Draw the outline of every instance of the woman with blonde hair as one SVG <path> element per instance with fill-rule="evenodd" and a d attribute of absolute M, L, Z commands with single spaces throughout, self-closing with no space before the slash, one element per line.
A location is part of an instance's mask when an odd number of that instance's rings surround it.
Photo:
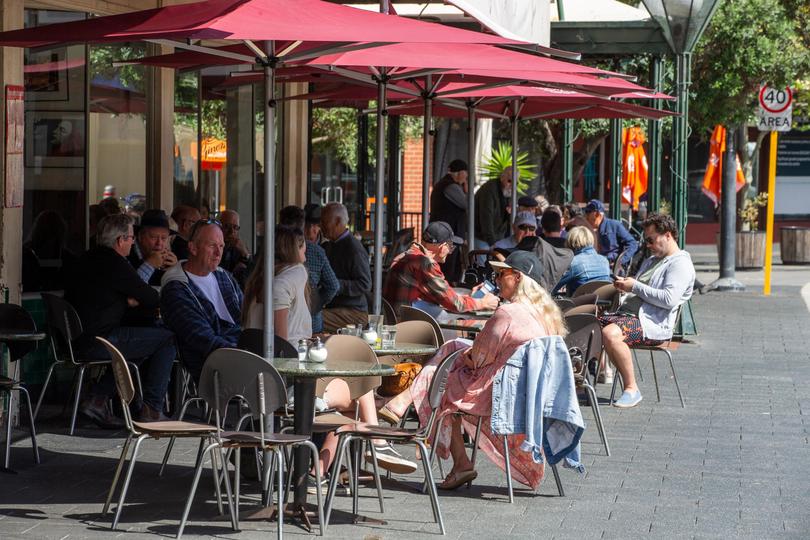
<path fill-rule="evenodd" d="M 574 252 L 574 257 L 568 269 L 554 288 L 553 294 L 557 294 L 564 288 L 567 295 L 571 297 L 579 286 L 592 281 L 611 281 L 610 272 L 610 266 L 607 258 L 596 252 L 594 245 L 594 234 L 585 226 L 576 226 L 569 231 L 566 240 L 566 246 Z"/>

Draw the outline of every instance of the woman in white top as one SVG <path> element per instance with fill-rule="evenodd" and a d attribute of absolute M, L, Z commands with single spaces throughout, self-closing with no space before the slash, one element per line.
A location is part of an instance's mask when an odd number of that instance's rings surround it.
<path fill-rule="evenodd" d="M 276 231 L 275 250 L 275 261 L 273 285 L 273 306 L 275 334 L 297 346 L 299 339 L 308 339 L 312 337 L 312 329 L 311 316 L 308 305 L 308 274 L 304 264 L 306 247 L 303 232 L 298 229 L 279 226 Z M 263 328 L 264 276 L 264 267 L 263 258 L 259 258 L 259 263 L 246 282 L 243 315 L 245 328 Z"/>
<path fill-rule="evenodd" d="M 311 314 L 308 307 L 308 275 L 304 266 L 306 246 L 303 230 L 279 225 L 276 229 L 273 293 L 274 333 L 296 346 L 300 339 L 312 338 Z M 259 262 L 246 283 L 243 313 L 245 328 L 263 328 L 264 274 L 263 258 L 259 258 Z M 323 398 L 328 406 L 354 415 L 355 404 L 351 399 L 348 385 L 342 379 L 333 379 L 326 387 Z M 377 455 L 380 466 L 398 473 L 408 473 L 416 470 L 416 464 L 401 458 L 392 448 L 377 440 Z M 376 425 L 377 421 L 376 408 L 373 393 L 370 392 L 358 399 L 361 420 Z M 321 468 L 326 470 L 335 454 L 337 439 L 334 434 L 329 434 L 321 448 Z"/>

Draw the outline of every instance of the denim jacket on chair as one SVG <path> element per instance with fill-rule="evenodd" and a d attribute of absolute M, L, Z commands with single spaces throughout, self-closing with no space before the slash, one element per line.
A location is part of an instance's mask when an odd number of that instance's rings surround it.
<path fill-rule="evenodd" d="M 534 462 L 541 463 L 544 455 L 549 464 L 555 464 L 565 458 L 565 466 L 584 473 L 584 467 L 580 462 L 580 450 L 579 443 L 585 427 L 576 395 L 573 373 L 567 348 L 561 336 L 551 336 L 534 339 L 518 348 L 495 377 L 493 382 L 491 428 L 494 434 L 502 435 L 525 433 L 526 437 L 520 450 L 531 451 Z"/>

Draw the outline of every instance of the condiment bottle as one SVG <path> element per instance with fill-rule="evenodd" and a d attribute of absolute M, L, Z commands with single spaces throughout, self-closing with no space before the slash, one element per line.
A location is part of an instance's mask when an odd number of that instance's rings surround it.
<path fill-rule="evenodd" d="M 316 337 L 313 344 L 309 349 L 308 356 L 309 361 L 314 362 L 324 362 L 327 358 L 328 352 L 324 345 L 319 338 Z"/>
<path fill-rule="evenodd" d="M 300 339 L 298 343 L 297 351 L 298 357 L 299 362 L 306 361 L 308 352 L 308 343 L 306 339 Z"/>
<path fill-rule="evenodd" d="M 370 346 L 375 346 L 377 342 L 378 336 L 376 331 L 370 323 L 367 328 L 363 330 L 362 337 Z"/>

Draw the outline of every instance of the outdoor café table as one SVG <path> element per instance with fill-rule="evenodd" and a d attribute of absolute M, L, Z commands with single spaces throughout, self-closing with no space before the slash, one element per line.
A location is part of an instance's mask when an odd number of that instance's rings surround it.
<path fill-rule="evenodd" d="M 383 356 L 424 356 L 434 354 L 438 349 L 436 346 L 423 344 L 405 343 L 396 342 L 393 347 L 383 348 L 372 348 L 378 357 Z"/>
<path fill-rule="evenodd" d="M 329 358 L 324 362 L 300 362 L 296 359 L 274 358 L 269 360 L 279 373 L 291 379 L 294 385 L 294 430 L 295 434 L 311 436 L 313 427 L 315 392 L 317 379 L 327 377 L 347 378 L 373 376 L 388 376 L 396 373 L 393 367 L 379 364 L 371 365 L 365 362 L 354 362 L 343 359 L 337 362 Z M 307 493 L 307 481 L 310 453 L 306 447 L 299 447 L 295 449 L 294 470 L 294 507 L 291 513 L 301 519 L 303 523 L 309 525 L 310 521 L 306 511 Z"/>
<path fill-rule="evenodd" d="M 473 334 L 476 334 L 482 331 L 486 323 L 486 320 L 465 318 L 457 318 L 438 324 L 443 329 L 461 331 Z"/>
<path fill-rule="evenodd" d="M 7 347 L 10 343 L 17 342 L 27 342 L 40 341 L 46 338 L 47 334 L 43 332 L 26 332 L 4 331 L 0 331 L 0 343 L 5 344 Z M 19 375 L 20 365 L 19 367 L 19 361 L 16 363 L 15 372 L 11 380 L 16 380 Z M 15 474 L 17 473 L 13 470 L 4 466 L 0 468 L 0 472 Z M 8 408 L 12 407 L 13 392 L 9 392 Z M 6 436 L 10 437 L 10 420 L 9 423 L 9 430 Z M 7 452 L 5 459 L 8 462 L 9 457 Z"/>

